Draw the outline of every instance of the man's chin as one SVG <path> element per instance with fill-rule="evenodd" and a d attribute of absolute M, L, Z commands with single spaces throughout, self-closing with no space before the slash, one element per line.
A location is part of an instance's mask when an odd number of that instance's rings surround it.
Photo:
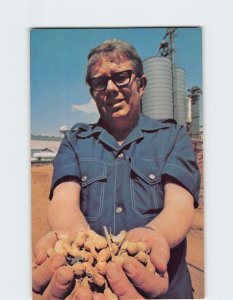
<path fill-rule="evenodd" d="M 119 109 L 121 110 L 113 111 L 102 114 L 103 119 L 104 119 L 109 123 L 113 122 L 114 123 L 120 124 L 122 122 L 130 122 L 132 117 L 132 112 L 129 111 L 129 110 Z"/>
<path fill-rule="evenodd" d="M 129 117 L 129 116 L 130 115 L 125 112 L 117 111 L 119 112 L 115 112 L 111 115 L 111 119 L 114 121 L 119 121 L 125 119 Z"/>

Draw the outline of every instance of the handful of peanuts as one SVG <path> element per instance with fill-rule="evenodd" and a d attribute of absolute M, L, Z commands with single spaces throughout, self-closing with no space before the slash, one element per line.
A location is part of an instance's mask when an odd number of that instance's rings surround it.
<path fill-rule="evenodd" d="M 107 228 L 104 226 L 106 238 L 97 234 L 97 233 L 90 229 L 86 231 L 80 231 L 73 241 L 68 235 L 64 234 L 57 235 L 57 241 L 54 247 L 47 250 L 47 255 L 50 256 L 54 254 L 60 254 L 65 256 L 67 262 L 67 266 L 71 267 L 74 273 L 75 279 L 75 286 L 73 291 L 65 300 L 71 300 L 76 290 L 81 286 L 89 286 L 93 293 L 98 292 L 104 293 L 105 297 L 108 299 L 114 300 L 118 298 L 112 291 L 108 284 L 105 274 L 108 261 L 119 262 L 121 265 L 127 257 L 132 256 L 134 257 L 146 267 L 150 272 L 155 273 L 155 268 L 150 259 L 149 255 L 151 251 L 151 247 L 142 242 L 131 242 L 125 239 L 127 231 L 123 230 L 116 236 L 108 233 Z"/>

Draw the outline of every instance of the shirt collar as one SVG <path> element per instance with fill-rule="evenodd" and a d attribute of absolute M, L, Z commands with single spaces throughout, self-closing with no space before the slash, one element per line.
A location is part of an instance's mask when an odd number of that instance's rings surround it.
<path fill-rule="evenodd" d="M 139 120 L 138 124 L 137 126 L 143 131 L 155 131 L 159 129 L 166 128 L 170 127 L 169 126 L 168 124 L 164 123 L 161 121 L 154 119 L 151 118 L 147 116 L 141 114 Z"/>
<path fill-rule="evenodd" d="M 96 133 L 100 133 L 105 130 L 103 128 L 97 124 L 90 124 L 80 123 L 78 124 L 72 128 L 72 131 L 76 131 L 77 136 L 85 138 L 95 134 Z"/>
<path fill-rule="evenodd" d="M 95 124 L 90 124 L 80 123 L 73 127 L 72 129 L 73 131 L 77 131 L 77 136 L 84 138 L 88 137 L 92 135 L 94 136 L 95 134 L 99 135 L 99 139 L 103 142 L 116 150 L 120 150 L 118 149 L 126 146 L 126 145 L 131 143 L 136 140 L 144 138 L 143 131 L 155 131 L 162 128 L 165 128 L 170 127 L 165 123 L 163 123 L 160 121 L 152 119 L 144 115 L 140 115 L 140 117 L 138 123 L 128 136 L 124 142 L 121 146 L 119 146 L 115 139 L 107 132 L 107 130 L 102 127 L 101 120 L 97 121 L 99 122 Z"/>

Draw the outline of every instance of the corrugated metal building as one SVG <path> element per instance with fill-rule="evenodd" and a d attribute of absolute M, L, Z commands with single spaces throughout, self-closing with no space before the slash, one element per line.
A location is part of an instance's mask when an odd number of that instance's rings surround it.
<path fill-rule="evenodd" d="M 171 60 L 165 57 L 154 56 L 143 61 L 144 74 L 146 75 L 148 80 L 146 89 L 144 94 L 142 98 L 142 113 L 156 119 L 166 119 L 173 118 L 173 100 L 172 79 L 172 75 Z"/>

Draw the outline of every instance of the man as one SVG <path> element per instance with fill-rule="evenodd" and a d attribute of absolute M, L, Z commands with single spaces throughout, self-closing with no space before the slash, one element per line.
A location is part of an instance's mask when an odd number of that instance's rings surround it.
<path fill-rule="evenodd" d="M 101 116 L 98 124 L 76 124 L 64 138 L 54 162 L 54 171 L 50 195 L 51 200 L 48 212 L 48 218 L 51 230 L 37 245 L 36 254 L 36 267 L 33 272 L 33 290 L 38 293 L 43 293 L 43 299 L 64 299 L 72 290 L 73 274 L 65 265 L 65 259 L 58 256 L 47 259 L 45 249 L 53 246 L 56 240 L 54 232 L 68 232 L 71 236 L 82 230 L 86 230 L 89 226 L 99 234 L 103 234 L 103 225 L 110 227 L 113 234 L 118 234 L 121 229 L 127 230 L 127 239 L 135 241 L 144 241 L 152 246 L 151 259 L 160 276 L 152 274 L 143 266 L 133 258 L 126 260 L 122 267 L 115 263 L 109 263 L 107 276 L 114 293 L 121 299 L 168 298 L 192 298 L 192 290 L 190 278 L 185 260 L 186 252 L 186 235 L 191 226 L 195 208 L 198 202 L 199 174 L 191 144 L 183 127 L 170 120 L 158 122 L 140 114 L 140 103 L 147 81 L 143 71 L 142 62 L 135 49 L 125 41 L 109 40 L 94 49 L 89 53 L 86 79 Z M 103 295 L 95 294 L 94 297 L 88 289 L 82 288 L 76 292 L 76 299 L 104 299 Z"/>

